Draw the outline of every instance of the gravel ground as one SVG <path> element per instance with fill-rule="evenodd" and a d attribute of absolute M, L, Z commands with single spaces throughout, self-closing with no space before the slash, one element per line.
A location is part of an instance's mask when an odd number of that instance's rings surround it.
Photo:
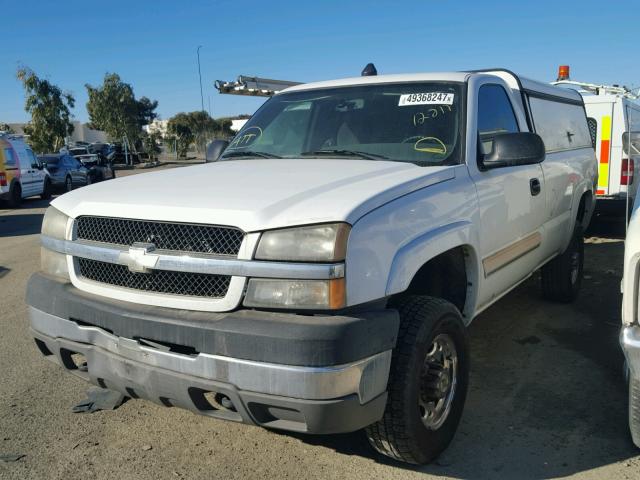
<path fill-rule="evenodd" d="M 451 447 L 433 464 L 413 469 L 373 454 L 360 433 L 334 436 L 307 436 L 276 433 L 257 428 L 218 421 L 139 400 L 126 402 L 119 410 L 89 414 L 73 414 L 70 408 L 83 398 L 87 385 L 42 358 L 29 335 L 24 295 L 27 277 L 39 268 L 38 234 L 46 202 L 29 200 L 18 210 L 0 210 L 0 373 L 0 455 L 21 454 L 25 456 L 14 462 L 0 462 L 0 479 L 195 478 L 344 478 L 357 479 L 386 478 L 403 479 L 436 477 L 462 479 L 503 478 L 640 478 L 640 458 L 629 439 L 626 421 L 626 390 L 621 368 L 623 359 L 617 340 L 620 321 L 620 293 L 624 230 L 619 221 L 597 221 L 586 244 L 585 279 L 580 297 L 574 305 L 559 305 L 541 301 L 537 278 L 531 279 L 476 319 L 470 329 L 472 353 L 471 386 L 463 419 Z"/>

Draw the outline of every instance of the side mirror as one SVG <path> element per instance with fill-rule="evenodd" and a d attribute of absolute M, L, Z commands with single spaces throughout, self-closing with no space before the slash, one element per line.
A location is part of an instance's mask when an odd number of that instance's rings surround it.
<path fill-rule="evenodd" d="M 229 144 L 229 141 L 223 140 L 217 139 L 219 140 L 213 140 L 207 147 L 206 154 L 205 159 L 206 157 L 206 162 L 214 162 L 218 160 L 222 154 Z"/>
<path fill-rule="evenodd" d="M 511 166 L 527 165 L 539 163 L 543 161 L 545 157 L 545 148 L 544 143 L 540 136 L 534 133 L 526 132 L 519 132 L 515 133 L 508 133 L 498 134 L 493 137 L 491 152 L 484 155 L 481 161 L 481 165 L 484 169 L 488 169 Z"/>

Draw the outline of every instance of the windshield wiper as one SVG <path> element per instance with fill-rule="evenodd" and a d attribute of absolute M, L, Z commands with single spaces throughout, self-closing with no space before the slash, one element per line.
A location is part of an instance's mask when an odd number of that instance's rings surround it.
<path fill-rule="evenodd" d="M 323 149 L 319 150 L 303 152 L 299 155 L 304 156 L 311 156 L 318 155 L 327 156 L 331 155 L 352 156 L 370 160 L 376 160 L 380 159 L 385 160 L 389 158 L 383 155 L 360 151 L 353 150 L 335 149 Z"/>
<path fill-rule="evenodd" d="M 249 157 L 264 158 L 283 158 L 277 155 L 269 153 L 256 151 L 239 151 L 235 152 L 230 152 L 223 155 L 220 159 L 223 160 L 229 158 Z"/>

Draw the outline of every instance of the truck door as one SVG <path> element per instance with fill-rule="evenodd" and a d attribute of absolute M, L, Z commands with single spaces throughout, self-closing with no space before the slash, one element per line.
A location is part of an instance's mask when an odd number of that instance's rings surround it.
<path fill-rule="evenodd" d="M 514 108 L 513 95 L 508 87 L 496 79 L 470 81 L 469 89 L 478 93 L 470 96 L 469 114 L 475 114 L 475 122 L 469 122 L 469 142 L 477 143 L 475 161 L 468 162 L 470 174 L 476 186 L 479 206 L 479 228 L 480 254 L 485 281 L 479 292 L 479 307 L 505 292 L 519 281 L 527 277 L 541 262 L 540 247 L 543 241 L 543 229 L 545 202 L 545 181 L 540 164 L 502 167 L 484 170 L 480 167 L 481 156 L 491 151 L 493 138 L 496 134 L 509 132 L 528 131 L 522 107 Z"/>

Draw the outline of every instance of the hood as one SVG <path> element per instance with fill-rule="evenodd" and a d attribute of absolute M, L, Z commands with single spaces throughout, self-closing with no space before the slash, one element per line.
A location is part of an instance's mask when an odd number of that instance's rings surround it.
<path fill-rule="evenodd" d="M 55 200 L 52 205 L 71 217 L 92 215 L 237 226 L 247 232 L 298 225 L 336 221 L 345 221 L 352 224 L 363 215 L 393 199 L 423 187 L 455 178 L 455 167 L 421 167 L 407 163 L 383 161 L 310 159 L 258 159 L 229 161 L 143 173 L 96 184 L 65 194 Z"/>

